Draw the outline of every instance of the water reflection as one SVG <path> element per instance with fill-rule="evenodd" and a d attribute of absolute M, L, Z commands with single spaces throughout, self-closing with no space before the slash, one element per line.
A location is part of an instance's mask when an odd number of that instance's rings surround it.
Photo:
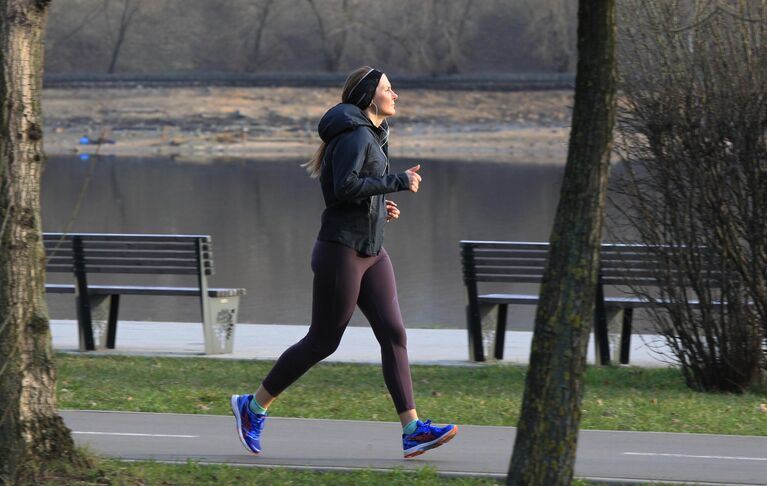
<path fill-rule="evenodd" d="M 211 283 L 215 286 L 246 287 L 248 292 L 241 305 L 240 322 L 273 323 L 305 323 L 311 311 L 311 277 L 309 261 L 323 205 L 318 183 L 307 177 L 298 160 L 218 160 L 197 162 L 158 158 L 103 158 L 82 161 L 75 156 L 51 156 L 43 176 L 42 206 L 44 231 L 64 231 L 76 207 L 81 188 L 87 183 L 79 210 L 70 225 L 70 231 L 208 234 L 213 236 L 216 271 Z M 555 211 L 564 166 L 479 162 L 393 160 L 393 171 L 401 171 L 420 162 L 424 179 L 419 194 L 401 193 L 391 195 L 402 211 L 401 219 L 387 226 L 385 245 L 392 258 L 397 275 L 400 301 L 405 321 L 409 327 L 463 327 L 465 298 L 460 269 L 458 245 L 459 239 L 547 240 Z M 199 321 L 199 310 L 195 299 L 124 297 L 120 318 L 140 320 Z M 72 296 L 48 296 L 53 318 L 74 318 L 74 305 Z M 516 328 L 528 321 L 533 309 L 509 309 Z M 174 285 L 184 283 L 169 276 L 155 283 Z M 67 282 L 68 275 L 49 275 L 49 282 Z M 359 312 L 352 319 L 353 326 L 366 323 Z"/>

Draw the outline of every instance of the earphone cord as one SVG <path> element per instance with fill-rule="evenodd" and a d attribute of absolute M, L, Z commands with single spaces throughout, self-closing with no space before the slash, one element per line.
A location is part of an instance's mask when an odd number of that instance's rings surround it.
<path fill-rule="evenodd" d="M 389 126 L 387 120 L 383 120 L 382 126 L 385 124 L 384 131 L 385 129 L 385 135 L 383 141 L 380 145 L 380 147 L 384 153 L 386 160 L 386 164 L 384 172 L 382 176 L 388 172 L 389 164 L 389 160 L 386 151 L 383 151 L 383 147 L 388 143 L 389 133 Z M 371 101 L 371 104 L 375 107 L 376 113 L 376 118 L 378 117 L 379 113 L 378 107 L 375 103 Z"/>

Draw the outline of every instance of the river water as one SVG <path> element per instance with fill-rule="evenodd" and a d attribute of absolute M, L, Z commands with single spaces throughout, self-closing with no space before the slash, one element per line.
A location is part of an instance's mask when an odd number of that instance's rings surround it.
<path fill-rule="evenodd" d="M 86 161 L 74 156 L 50 156 L 42 181 L 43 231 L 156 233 L 212 235 L 216 270 L 211 286 L 247 288 L 247 294 L 241 301 L 239 322 L 305 324 L 310 315 L 312 274 L 309 267 L 311 250 L 318 230 L 323 204 L 318 182 L 307 177 L 298 160 L 176 160 L 169 158 L 92 158 Z M 391 169 L 396 173 L 420 162 L 423 179 L 420 192 L 390 194 L 402 211 L 400 220 L 387 224 L 385 246 L 395 266 L 400 303 L 407 326 L 455 328 L 465 327 L 465 293 L 460 268 L 459 239 L 547 241 L 554 217 L 564 166 L 499 162 L 415 160 L 393 160 Z M 121 319 L 199 322 L 199 308 L 196 299 L 125 296 L 121 306 Z M 73 296 L 47 296 L 52 318 L 75 318 Z M 516 329 L 529 329 L 532 308 L 510 308 L 510 325 Z M 184 285 L 184 281 L 166 277 L 153 284 Z M 50 274 L 48 282 L 69 282 L 69 275 Z M 357 311 L 351 325 L 365 325 L 364 317 Z"/>

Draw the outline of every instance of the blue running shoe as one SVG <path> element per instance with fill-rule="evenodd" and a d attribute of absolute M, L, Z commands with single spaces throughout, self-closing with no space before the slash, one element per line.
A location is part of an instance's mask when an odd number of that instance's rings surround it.
<path fill-rule="evenodd" d="M 424 422 L 417 421 L 417 428 L 415 432 L 407 435 L 403 434 L 403 446 L 405 458 L 411 458 L 422 454 L 428 450 L 441 446 L 451 440 L 457 433 L 458 427 L 452 424 L 442 427 L 436 427 L 431 425 L 431 419 Z"/>
<path fill-rule="evenodd" d="M 253 395 L 231 395 L 231 406 L 233 414 L 236 420 L 237 431 L 242 444 L 250 451 L 255 454 L 261 453 L 260 438 L 266 417 L 266 414 L 255 414 L 250 409 L 250 402 L 253 398 Z"/>

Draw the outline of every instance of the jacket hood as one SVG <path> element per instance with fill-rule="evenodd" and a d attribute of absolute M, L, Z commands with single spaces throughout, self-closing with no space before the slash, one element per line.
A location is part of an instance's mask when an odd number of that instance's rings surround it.
<path fill-rule="evenodd" d="M 327 111 L 318 124 L 318 133 L 323 142 L 328 143 L 339 134 L 348 130 L 353 130 L 360 126 L 368 126 L 373 128 L 377 134 L 378 130 L 367 117 L 359 107 L 348 103 L 340 103 Z"/>

